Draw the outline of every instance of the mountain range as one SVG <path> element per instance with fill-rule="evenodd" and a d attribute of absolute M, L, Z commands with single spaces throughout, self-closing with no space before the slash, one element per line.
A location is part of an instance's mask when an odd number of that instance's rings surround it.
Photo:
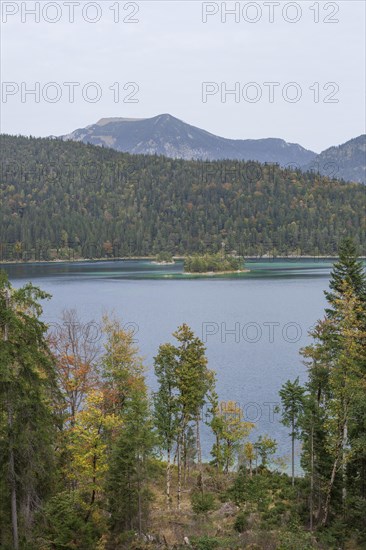
<path fill-rule="evenodd" d="M 169 114 L 162 114 L 151 118 L 103 118 L 96 123 L 76 130 L 69 134 L 61 136 L 64 141 L 72 140 L 110 148 L 123 152 L 134 154 L 161 155 L 168 157 L 189 160 L 221 160 L 226 159 L 242 161 L 257 161 L 263 163 L 277 163 L 281 166 L 293 165 L 305 170 L 313 170 L 327 176 L 366 184 L 366 135 L 362 135 L 341 145 L 327 149 L 318 155 L 296 143 L 289 143 L 280 138 L 250 139 L 230 139 L 217 136 L 204 130 L 188 124 Z"/>

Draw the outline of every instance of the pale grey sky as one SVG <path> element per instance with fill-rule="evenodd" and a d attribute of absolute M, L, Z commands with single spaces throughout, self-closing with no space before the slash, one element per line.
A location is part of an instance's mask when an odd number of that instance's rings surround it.
<path fill-rule="evenodd" d="M 59 1 L 22 2 L 1 0 L 1 61 L 2 67 L 1 132 L 39 136 L 64 134 L 93 123 L 104 117 L 147 117 L 168 113 L 215 134 L 233 138 L 280 137 L 318 152 L 332 145 L 342 143 L 365 132 L 365 2 L 348 0 L 333 2 L 298 1 L 248 2 L 154 1 Z M 39 95 L 26 94 L 33 88 Z M 69 101 L 74 89 L 74 102 Z M 95 94 L 102 96 L 94 102 Z"/>

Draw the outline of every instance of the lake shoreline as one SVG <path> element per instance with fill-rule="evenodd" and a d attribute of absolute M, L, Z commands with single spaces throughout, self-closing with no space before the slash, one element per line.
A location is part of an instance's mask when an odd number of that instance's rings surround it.
<path fill-rule="evenodd" d="M 72 258 L 64 259 L 42 260 L 0 260 L 0 265 L 15 265 L 48 264 L 73 263 L 111 262 L 126 261 L 148 261 L 155 265 L 174 265 L 175 262 L 162 264 L 154 261 L 154 257 L 146 256 L 129 256 L 129 257 L 107 258 L 109 257 L 99 258 Z M 339 256 L 323 255 L 309 255 L 293 256 L 289 255 L 285 256 L 281 255 L 273 257 L 274 256 L 246 256 L 244 260 L 254 260 L 259 261 L 263 260 L 267 261 L 286 260 L 299 260 L 310 259 L 315 261 L 320 260 L 337 260 Z M 184 261 L 185 256 L 176 256 L 174 261 Z M 362 260 L 366 260 L 366 256 L 358 256 Z"/>
<path fill-rule="evenodd" d="M 242 270 L 236 270 L 220 271 L 198 272 L 183 272 L 183 275 L 185 275 L 193 277 L 209 277 L 223 275 L 231 275 L 236 274 L 247 273 L 251 271 L 248 269 L 244 269 Z"/>

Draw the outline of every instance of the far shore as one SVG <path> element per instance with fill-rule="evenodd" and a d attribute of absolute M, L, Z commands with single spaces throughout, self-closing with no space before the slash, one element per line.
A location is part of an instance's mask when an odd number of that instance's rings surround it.
<path fill-rule="evenodd" d="M 174 256 L 174 262 L 156 262 L 155 256 L 124 256 L 120 257 L 84 258 L 71 257 L 64 259 L 39 260 L 31 259 L 16 259 L 6 260 L 0 259 L 0 265 L 19 264 L 48 264 L 86 262 L 98 262 L 131 261 L 149 261 L 155 265 L 174 265 L 176 261 L 182 261 L 186 258 L 183 256 Z M 284 255 L 272 256 L 264 255 L 262 256 L 245 256 L 244 259 L 247 260 L 259 261 L 264 260 L 268 261 L 285 260 L 296 260 L 311 259 L 315 261 L 318 260 L 337 260 L 339 256 L 323 255 Z M 360 256 L 360 260 L 366 260 L 366 256 Z M 219 272 L 211 272 L 214 274 Z M 196 275 L 199 273 L 192 273 Z"/>

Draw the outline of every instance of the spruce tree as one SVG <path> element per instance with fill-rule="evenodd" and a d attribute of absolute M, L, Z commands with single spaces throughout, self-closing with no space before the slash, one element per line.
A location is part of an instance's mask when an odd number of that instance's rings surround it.
<path fill-rule="evenodd" d="M 326 309 L 328 317 L 336 314 L 337 308 L 336 302 L 339 294 L 343 292 L 345 281 L 354 293 L 365 306 L 366 310 L 366 278 L 365 269 L 363 263 L 359 258 L 358 248 L 352 238 L 346 238 L 341 241 L 338 252 L 338 261 L 334 263 L 329 283 L 330 291 L 325 291 L 325 295 L 330 307 Z"/>
<path fill-rule="evenodd" d="M 311 505 L 318 501 L 318 510 L 310 513 L 312 525 L 313 516 L 317 516 L 324 527 L 333 515 L 343 507 L 352 493 L 365 502 L 365 473 L 366 457 L 363 444 L 365 440 L 365 400 L 366 358 L 365 353 L 366 315 L 366 278 L 362 263 L 357 257 L 357 250 L 352 240 L 346 239 L 340 244 L 339 261 L 335 262 L 330 281 L 330 290 L 325 293 L 329 306 L 324 319 L 318 322 L 312 334 L 315 342 L 301 351 L 308 361 L 309 373 L 305 413 L 302 423 L 304 444 L 303 464 L 310 474 L 311 486 Z M 318 496 L 315 502 L 315 492 Z"/>
<path fill-rule="evenodd" d="M 289 379 L 282 387 L 279 393 L 282 403 L 283 410 L 282 415 L 282 423 L 286 426 L 291 428 L 290 437 L 291 435 L 291 445 L 292 485 L 294 485 L 294 467 L 295 445 L 295 439 L 299 432 L 299 420 L 302 412 L 304 400 L 304 388 L 300 386 L 298 377 L 293 383 Z"/>
<path fill-rule="evenodd" d="M 39 301 L 49 296 L 29 283 L 16 291 L 10 284 L 5 274 L 0 272 L 0 392 L 1 410 L 0 415 L 1 451 L 0 455 L 2 507 L 2 522 L 6 528 L 2 533 L 4 545 L 12 532 L 12 547 L 17 550 L 21 537 L 29 542 L 30 528 L 35 512 L 48 493 L 53 459 L 54 422 L 52 410 L 52 403 L 57 394 L 53 361 L 45 337 L 47 327 L 40 319 L 42 311 Z"/>

